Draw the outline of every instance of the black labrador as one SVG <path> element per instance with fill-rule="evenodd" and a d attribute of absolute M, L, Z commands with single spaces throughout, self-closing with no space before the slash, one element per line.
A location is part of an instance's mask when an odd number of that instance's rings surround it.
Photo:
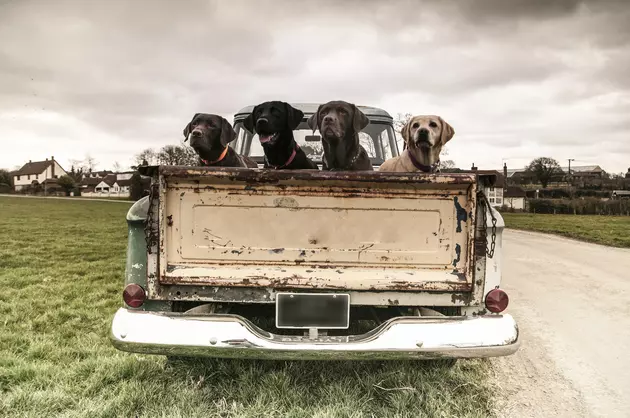
<path fill-rule="evenodd" d="M 184 135 L 189 141 L 191 147 L 193 148 L 200 158 L 201 165 L 207 166 L 226 167 L 234 167 L 257 168 L 258 166 L 256 162 L 244 156 L 237 154 L 228 144 L 236 138 L 236 134 L 231 124 L 221 116 L 213 114 L 197 113 L 183 130 Z"/>
<path fill-rule="evenodd" d="M 324 150 L 323 165 L 323 170 L 373 171 L 373 167 L 367 152 L 360 144 L 358 133 L 368 125 L 369 121 L 365 114 L 354 105 L 343 101 L 331 101 L 320 106 L 315 114 L 309 118 L 308 125 L 314 131 L 319 129 Z"/>
<path fill-rule="evenodd" d="M 317 165 L 311 160 L 307 156 L 294 139 L 293 132 L 301 122 L 304 115 L 302 111 L 294 108 L 289 104 L 281 101 L 268 101 L 255 106 L 252 112 L 244 121 L 244 128 L 253 133 L 257 133 L 265 154 L 265 167 L 276 169 L 318 169 Z"/>

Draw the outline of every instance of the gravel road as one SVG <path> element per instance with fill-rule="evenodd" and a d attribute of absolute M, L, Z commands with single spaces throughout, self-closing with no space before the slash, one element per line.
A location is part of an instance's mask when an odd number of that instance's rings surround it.
<path fill-rule="evenodd" d="M 510 297 L 509 311 L 519 323 L 522 339 L 521 349 L 513 356 L 494 359 L 496 382 L 501 387 L 500 408 L 504 417 L 630 417 L 630 250 L 585 243 L 554 236 L 510 230 L 504 232 L 503 276 L 502 285 Z"/>

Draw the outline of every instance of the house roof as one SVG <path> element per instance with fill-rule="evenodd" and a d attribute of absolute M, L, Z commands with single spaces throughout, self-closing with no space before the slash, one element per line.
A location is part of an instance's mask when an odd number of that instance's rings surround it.
<path fill-rule="evenodd" d="M 123 187 L 124 186 L 130 186 L 131 184 L 131 179 L 122 179 L 124 180 L 119 180 L 117 181 L 119 186 Z"/>
<path fill-rule="evenodd" d="M 100 178 L 91 178 L 85 177 L 87 178 L 83 178 L 80 183 L 83 186 L 94 186 L 100 183 L 103 180 Z"/>
<path fill-rule="evenodd" d="M 45 161 L 31 162 L 27 163 L 13 174 L 16 176 L 19 175 L 26 175 L 41 174 L 52 164 L 53 160 L 47 160 Z"/>
<path fill-rule="evenodd" d="M 108 174 L 103 178 L 101 180 L 111 187 L 112 186 L 117 182 L 117 178 L 116 174 Z"/>
<path fill-rule="evenodd" d="M 507 198 L 522 197 L 526 197 L 526 192 L 521 187 L 515 186 L 508 186 L 505 192 L 504 193 L 504 197 Z"/>

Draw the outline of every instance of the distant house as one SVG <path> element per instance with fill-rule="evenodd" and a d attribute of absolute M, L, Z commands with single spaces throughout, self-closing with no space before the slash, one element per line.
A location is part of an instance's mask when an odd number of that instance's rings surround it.
<path fill-rule="evenodd" d="M 525 210 L 526 193 L 521 187 L 515 186 L 507 186 L 503 196 L 504 198 L 504 205 L 511 209 L 518 210 Z"/>
<path fill-rule="evenodd" d="M 48 183 L 47 180 L 52 180 L 68 174 L 52 156 L 50 160 L 40 161 L 35 162 L 31 161 L 25 164 L 20 169 L 13 173 L 13 182 L 15 191 L 19 191 L 30 186 L 48 185 L 54 182 L 50 181 Z"/>
<path fill-rule="evenodd" d="M 504 190 L 506 183 L 505 178 L 503 174 L 497 170 L 480 170 L 473 165 L 470 170 L 482 174 L 487 174 L 496 175 L 496 181 L 494 185 L 486 189 L 486 195 L 491 206 L 495 207 L 499 207 L 503 206 L 504 202 Z"/>
<path fill-rule="evenodd" d="M 487 189 L 487 194 L 488 200 L 491 206 L 496 207 L 502 207 L 504 204 L 504 194 L 505 178 L 497 171 L 497 178 L 496 182 L 494 186 Z"/>
<path fill-rule="evenodd" d="M 86 173 L 80 184 L 81 192 L 82 196 L 95 197 L 129 197 L 130 193 L 131 178 L 134 172 L 115 173 L 106 171 L 96 172 L 104 175 L 97 177 L 93 175 L 95 172 Z"/>
<path fill-rule="evenodd" d="M 611 197 L 613 199 L 630 199 L 630 190 L 614 190 L 613 192 L 612 190 Z"/>
<path fill-rule="evenodd" d="M 601 179 L 605 172 L 600 166 L 596 165 L 591 165 L 589 166 L 571 166 L 570 171 L 568 167 L 561 167 L 562 171 L 571 175 L 578 178 L 594 178 Z"/>

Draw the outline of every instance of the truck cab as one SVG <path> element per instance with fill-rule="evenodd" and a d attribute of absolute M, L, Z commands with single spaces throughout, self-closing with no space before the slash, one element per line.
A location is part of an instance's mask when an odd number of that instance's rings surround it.
<path fill-rule="evenodd" d="M 161 166 L 142 168 L 143 173 L 152 177 L 151 194 L 135 203 L 127 215 L 129 231 L 126 275 L 123 288 L 123 304 L 113 318 L 110 337 L 114 346 L 123 351 L 170 355 L 294 359 L 424 359 L 504 356 L 514 353 L 520 345 L 518 327 L 513 317 L 505 313 L 509 296 L 500 288 L 502 219 L 485 197 L 485 190 L 493 185 L 497 174 L 480 172 L 448 174 L 360 172 Z M 398 153 L 392 117 L 380 108 L 360 107 L 371 121 L 359 138 L 376 166 Z M 318 109 L 316 104 L 291 104 L 306 114 L 293 135 L 313 160 L 321 164 L 322 150 L 317 133 L 311 132 L 305 121 Z M 239 138 L 232 144 L 236 151 L 263 162 L 261 144 L 241 125 L 252 106 L 237 112 L 233 122 Z"/>
<path fill-rule="evenodd" d="M 397 141 L 393 125 L 393 118 L 385 111 L 378 108 L 366 106 L 357 106 L 368 118 L 370 122 L 368 126 L 359 133 L 359 141 L 368 153 L 375 169 L 386 160 L 398 155 Z M 304 150 L 307 156 L 321 167 L 323 154 L 323 149 L 318 131 L 312 132 L 306 122 L 310 116 L 317 112 L 319 104 L 295 103 L 293 107 L 302 111 L 305 115 L 302 122 L 294 132 L 294 137 L 299 146 Z M 254 106 L 247 106 L 236 113 L 232 124 L 237 134 L 237 138 L 233 146 L 237 153 L 248 156 L 258 162 L 262 168 L 264 153 L 257 134 L 252 134 L 243 127 L 243 121 L 253 110 Z"/>

